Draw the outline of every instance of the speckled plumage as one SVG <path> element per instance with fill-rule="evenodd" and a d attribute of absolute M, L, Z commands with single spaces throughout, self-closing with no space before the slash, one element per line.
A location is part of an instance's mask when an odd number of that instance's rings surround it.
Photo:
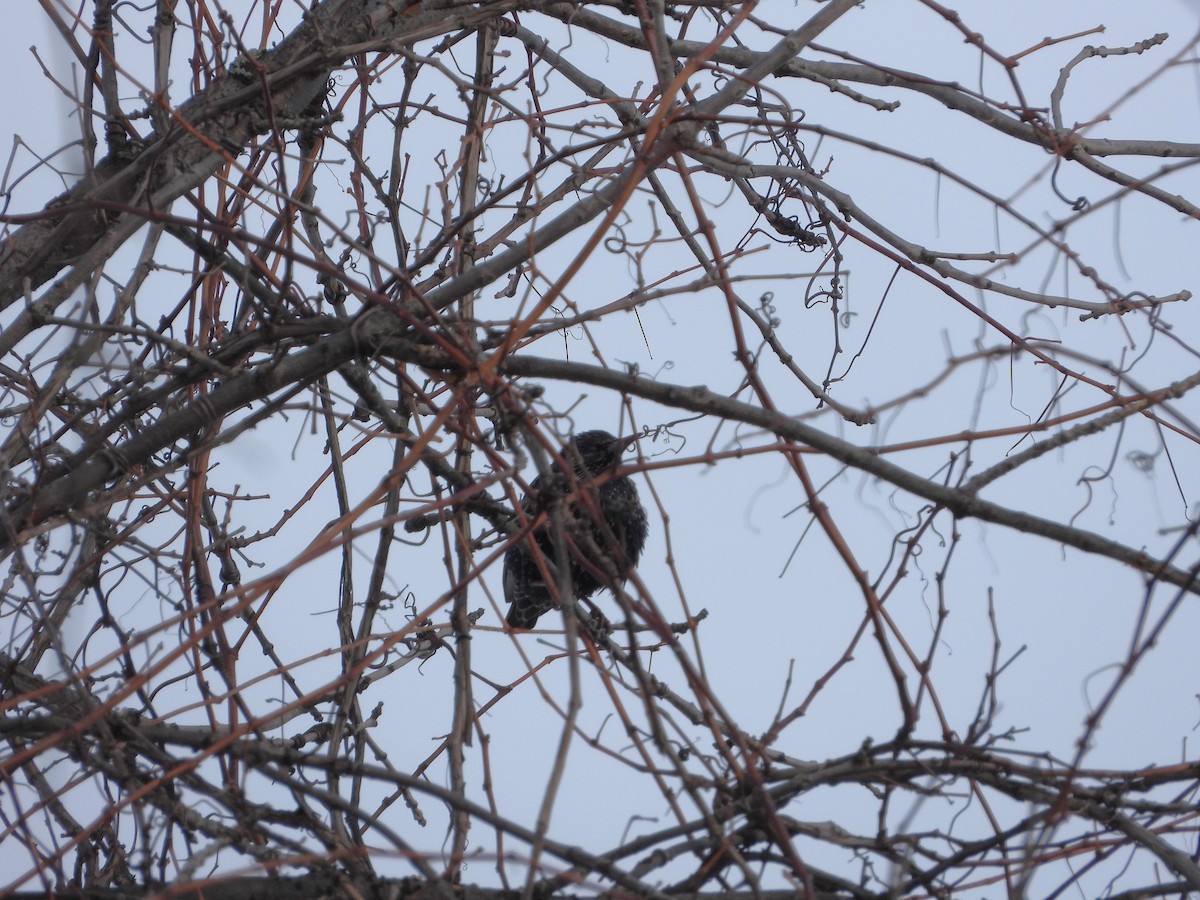
<path fill-rule="evenodd" d="M 548 509 L 556 495 L 562 497 L 574 494 L 563 509 L 570 564 L 571 589 L 575 599 L 587 599 L 602 587 L 612 587 L 610 572 L 622 580 L 637 563 L 644 548 L 648 530 L 647 517 L 632 479 L 622 476 L 595 483 L 618 466 L 629 441 L 600 430 L 581 432 L 562 449 L 562 459 L 573 467 L 572 478 L 556 463 L 546 484 L 542 475 L 534 479 L 521 505 L 531 519 Z M 548 586 L 536 555 L 540 555 L 547 564 L 544 570 L 552 576 L 555 557 L 552 537 L 544 524 L 507 550 L 504 562 L 503 584 L 506 601 L 511 605 L 506 619 L 511 627 L 532 628 L 542 614 L 554 608 L 557 591 Z M 602 522 L 593 517 L 598 509 Z"/>

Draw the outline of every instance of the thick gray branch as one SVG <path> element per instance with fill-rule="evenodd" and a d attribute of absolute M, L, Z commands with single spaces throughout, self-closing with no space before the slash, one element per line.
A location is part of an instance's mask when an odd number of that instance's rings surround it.
<path fill-rule="evenodd" d="M 513 356 L 503 364 L 506 374 L 591 384 L 638 396 L 664 405 L 754 425 L 781 437 L 803 443 L 849 466 L 871 474 L 910 493 L 942 506 L 959 518 L 975 518 L 1048 539 L 1079 550 L 1113 559 L 1163 582 L 1200 595 L 1196 568 L 1180 569 L 1146 553 L 1084 529 L 1068 526 L 985 500 L 970 492 L 930 480 L 880 457 L 871 450 L 857 446 L 783 414 L 715 394 L 703 386 L 688 387 L 665 383 L 595 366 L 527 356 Z"/>
<path fill-rule="evenodd" d="M 1045 147 L 1052 146 L 1051 134 L 1062 147 L 1077 146 L 1092 156 L 1149 156 L 1163 158 L 1200 158 L 1200 143 L 1094 138 L 1083 137 L 1068 129 L 1039 128 L 971 95 L 958 84 L 937 81 L 916 73 L 857 64 L 804 60 L 794 57 L 772 69 L 774 75 L 811 78 L 819 83 L 846 82 L 900 88 L 929 96 L 950 109 L 961 112 L 1011 137 Z M 637 49 L 645 49 L 645 37 L 641 30 L 588 9 L 576 8 L 575 4 L 560 3 L 547 10 L 574 25 Z M 711 56 L 714 62 L 747 70 L 757 65 L 765 58 L 764 52 L 735 47 L 722 47 Z M 674 57 L 685 59 L 707 49 L 707 42 L 687 40 L 669 40 Z"/>
<path fill-rule="evenodd" d="M 0 310 L 43 284 L 87 253 L 121 219 L 139 221 L 137 210 L 161 211 L 237 157 L 271 121 L 297 117 L 322 93 L 333 70 L 353 54 L 375 47 L 407 45 L 492 19 L 522 5 L 509 0 L 449 10 L 428 1 L 416 9 L 401 0 L 389 0 L 371 5 L 360 0 L 324 0 L 278 46 L 250 60 L 241 57 L 225 76 L 170 114 L 170 130 L 147 137 L 141 150 L 131 157 L 109 157 L 97 164 L 91 176 L 48 204 L 44 211 L 10 235 L 0 258 Z M 137 230 L 125 222 L 122 239 Z M 89 272 L 102 261 L 88 259 Z"/>

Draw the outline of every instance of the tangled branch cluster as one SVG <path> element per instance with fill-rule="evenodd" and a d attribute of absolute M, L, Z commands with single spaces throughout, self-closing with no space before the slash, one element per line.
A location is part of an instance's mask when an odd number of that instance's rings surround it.
<path fill-rule="evenodd" d="M 1147 74 L 1096 121 L 1173 77 L 1186 53 L 1161 33 L 1123 46 L 1083 46 L 1091 31 L 1006 47 L 932 0 L 903 4 L 512 0 L 88 3 L 88 21 L 57 0 L 42 0 L 45 23 L 81 71 L 77 89 L 58 71 L 79 136 L 61 152 L 34 144 L 28 122 L 4 180 L 0 261 L 0 549 L 6 564 L 0 601 L 0 882 L 7 891 L 232 896 L 269 878 L 303 896 L 464 891 L 683 897 L 1154 896 L 1200 891 L 1195 833 L 1198 762 L 1177 696 L 1145 674 L 1191 626 L 1199 587 L 1190 478 L 1200 435 L 1188 408 L 1197 375 L 1185 286 L 1125 275 L 1098 217 L 1127 208 L 1146 218 L 1131 252 L 1154 265 L 1184 218 L 1200 218 L 1192 172 L 1200 144 L 1099 135 L 1068 117 L 1094 67 L 1146 62 Z M 642 565 L 607 599 L 564 607 L 521 635 L 504 626 L 499 561 L 521 535 L 520 500 L 572 433 L 593 427 L 640 437 L 622 474 L 638 478 L 653 527 Z M 1117 639 L 1091 637 L 1089 616 L 1039 621 L 1006 609 L 1070 604 L 1033 560 L 1066 561 Z M 1105 744 L 1140 690 L 1159 697 L 1166 737 Z M 920 22 L 908 48 L 929 70 L 900 67 L 863 37 L 898 14 Z M 1152 478 L 1175 505 L 1164 525 L 1127 506 Z M 1074 704 L 1058 718 L 1066 738 L 1030 730 L 1043 705 Z M 537 524 L 563 549 L 573 525 L 559 510 Z M 908 199 L 936 194 L 934 226 Z"/>

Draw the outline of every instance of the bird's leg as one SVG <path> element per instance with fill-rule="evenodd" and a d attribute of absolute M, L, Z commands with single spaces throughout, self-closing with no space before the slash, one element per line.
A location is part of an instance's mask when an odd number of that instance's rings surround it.
<path fill-rule="evenodd" d="M 589 600 L 583 600 L 576 606 L 577 611 L 582 611 L 580 607 L 586 607 L 587 616 L 579 614 L 578 618 L 584 630 L 593 641 L 598 644 L 606 643 L 614 631 L 613 625 L 596 605 Z"/>

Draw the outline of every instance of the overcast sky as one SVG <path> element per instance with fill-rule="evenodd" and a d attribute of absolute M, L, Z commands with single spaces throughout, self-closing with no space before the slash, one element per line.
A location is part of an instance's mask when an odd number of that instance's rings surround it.
<path fill-rule="evenodd" d="M 667 552 L 691 612 L 709 611 L 694 646 L 715 693 L 747 732 L 765 731 L 780 705 L 782 684 L 792 672 L 791 708 L 842 655 L 863 617 L 861 596 L 801 506 L 805 499 L 777 454 L 698 466 L 657 468 L 639 482 L 649 506 L 651 484 L 669 519 L 652 509 L 652 534 L 638 575 L 669 619 L 686 615 Z M 949 721 L 965 728 L 977 707 L 993 646 L 987 603 L 993 598 L 1004 656 L 1019 655 L 1004 677 L 998 731 L 1013 728 L 1019 745 L 1070 759 L 1088 714 L 1125 656 L 1141 607 L 1143 581 L 1131 571 L 1005 529 L 963 522 L 945 584 L 950 613 L 941 636 L 935 682 Z M 1193 55 L 1124 102 L 1125 91 L 1190 44 L 1197 30 L 1197 0 L 1009 2 L 964 1 L 956 9 L 994 48 L 1014 54 L 1042 40 L 1104 25 L 1106 31 L 1025 57 L 1015 71 L 1035 107 L 1045 105 L 1061 67 L 1086 43 L 1125 47 L 1165 31 L 1169 40 L 1150 52 L 1082 62 L 1068 82 L 1063 107 L 1068 126 L 1113 113 L 1087 131 L 1092 136 L 1200 142 L 1200 93 Z M 878 406 L 914 390 L 945 370 L 948 360 L 1004 341 L 928 284 L 907 276 L 861 246 L 848 247 L 845 319 L 836 324 L 827 305 L 805 308 L 799 291 L 814 258 L 760 239 L 741 273 L 771 276 L 743 294 L 756 303 L 767 292 L 779 333 L 804 369 L 819 380 L 829 365 L 833 325 L 850 351 L 833 362 L 838 374 L 863 350 L 834 394 L 853 407 Z M 983 496 L 1165 554 L 1196 507 L 1196 445 L 1167 436 L 1136 418 L 1120 433 L 1058 451 L 991 486 Z M 1042 150 L 1018 146 L 926 99 L 879 88 L 871 96 L 903 100 L 900 110 L 883 114 L 806 83 L 791 98 L 812 122 L 933 158 L 1012 203 L 1043 227 L 1072 215 L 1036 176 L 1053 162 Z M 934 249 L 1020 252 L 1031 236 L 992 215 L 989 204 L 925 169 L 836 141 L 805 137 L 814 165 L 870 213 Z M 823 412 L 778 370 L 763 370 L 782 407 L 864 447 L 1028 423 L 1039 418 L 1057 377 L 1025 357 L 962 367 L 936 391 L 860 429 Z M 1116 768 L 1193 757 L 1200 667 L 1193 645 L 1200 619 L 1195 603 L 1185 605 L 1105 720 L 1085 763 Z M 6 212 L 31 212 L 70 182 L 80 166 L 74 150 L 57 157 L 65 176 L 55 184 L 44 169 L 22 182 L 34 159 L 75 139 L 79 128 L 62 93 L 41 74 L 29 46 L 63 83 L 76 84 L 80 71 L 37 16 L 0 30 L 0 52 L 20 89 L 0 92 L 0 120 L 15 138 L 4 181 L 15 197 Z M 613 317 L 591 330 L 613 364 L 628 363 L 670 381 L 732 392 L 739 379 L 722 326 L 723 298 L 711 291 Z M 1097 211 L 1069 231 L 1068 239 L 1112 284 L 1153 294 L 1200 290 L 1199 224 L 1136 198 Z M 1006 96 L 999 66 L 979 67 L 979 53 L 917 2 L 869 0 L 818 40 L 863 58 Z M 866 739 L 888 740 L 899 724 L 883 663 L 868 638 L 780 743 L 796 758 L 817 759 L 851 752 Z M 573 747 L 555 818 L 556 837 L 595 848 L 617 844 L 627 827 L 649 831 L 672 822 L 664 806 L 657 823 L 631 820 L 648 814 L 641 775 L 579 741 Z M 526 683 L 485 719 L 497 805 L 505 815 L 533 822 L 562 721 Z M 219 454 L 225 484 L 254 484 L 267 523 L 298 502 L 324 457 L 298 415 L 279 429 L 248 432 Z M 413 674 L 383 682 L 363 698 L 364 709 L 384 700 L 392 761 L 409 769 L 431 752 L 448 726 L 451 657 L 441 653 Z M 925 502 L 858 474 L 837 478 L 825 495 L 872 578 L 895 565 L 893 536 L 916 521 Z M 1139 317 L 1080 323 L 1078 310 L 1035 308 L 994 296 L 970 298 L 1022 336 L 1051 340 L 1113 364 L 1147 351 L 1151 332 Z M 339 564 L 332 554 L 307 566 L 263 621 L 267 629 L 291 622 L 291 660 L 329 649 Z M 951 546 L 928 536 L 910 574 L 888 599 L 887 609 L 920 656 L 935 633 L 940 571 Z M 614 395 L 550 385 L 550 400 L 575 408 L 574 424 L 616 431 L 681 419 L 678 413 L 638 402 L 631 423 Z M 1135 375 L 1155 388 L 1195 371 L 1199 325 L 1196 300 L 1162 313 L 1185 346 L 1173 347 L 1163 336 Z M 571 301 L 591 309 L 629 294 L 637 282 L 624 259 L 599 251 L 567 289 Z M 1055 255 L 1040 250 L 994 278 L 1032 289 L 1072 295 L 1081 282 Z M 424 607 L 446 588 L 435 539 L 392 575 Z M 652 465 L 702 452 L 714 434 L 712 422 L 682 422 L 640 451 Z M 473 646 L 478 671 L 506 685 L 524 670 L 513 642 L 498 631 L 481 631 Z M 284 545 L 255 577 L 285 564 L 332 515 L 327 495 L 289 520 Z M 624 750 L 600 680 L 587 677 L 581 728 Z M 390 464 L 390 446 L 378 440 L 348 470 L 353 496 L 366 496 Z M 858 823 L 844 795 L 813 795 L 802 815 L 872 831 L 873 805 Z M 1113 188 L 1072 166 L 1064 166 L 1056 183 L 1065 196 L 1102 204 Z M 443 812 L 430 804 L 431 827 L 416 829 L 398 803 L 389 813 L 414 846 L 438 854 Z M 943 443 L 895 454 L 895 461 L 932 477 L 959 446 Z M 612 91 L 629 92 L 652 77 L 612 50 L 604 76 Z M 535 345 L 531 352 L 592 361 L 590 345 L 579 330 Z M 985 441 L 972 450 L 979 471 L 1030 445 L 1016 438 Z M 712 215 L 734 231 L 745 210 L 722 200 L 715 178 L 702 184 Z M 686 259 L 673 245 L 647 257 L 646 278 L 666 277 Z M 484 289 L 478 314 L 500 321 L 513 315 L 513 302 Z M 1200 196 L 1200 176 L 1187 168 L 1163 183 L 1193 201 Z M 770 442 L 745 429 L 716 435 L 716 451 Z M 765 0 L 759 13 L 800 20 L 810 5 Z M 539 674 L 552 696 L 566 697 L 567 666 L 551 666 Z M 519 640 L 535 663 L 553 649 L 531 635 Z M 655 672 L 680 687 L 680 674 L 664 652 Z M 816 483 L 839 475 L 829 460 L 812 460 Z M 641 209 L 627 225 L 632 240 L 650 229 Z M 507 147 L 500 133 L 489 147 L 499 173 Z M 1155 171 L 1160 160 L 1119 162 L 1134 173 Z M 577 34 L 580 59 L 607 51 Z M 568 242 L 543 260 L 564 265 L 573 252 Z M 685 725 L 680 734 L 703 748 L 712 740 Z M 482 861 L 465 879 L 488 881 L 491 864 Z M 1190 395 L 1178 407 L 1195 423 L 1200 410 Z M 941 737 L 935 717 L 925 715 L 921 734 Z M 818 863 L 837 870 L 849 862 L 833 853 Z M 478 756 L 471 759 L 473 787 L 484 781 Z M 487 627 L 500 624 L 480 594 Z M 487 580 L 499 594 L 499 568 Z"/>

